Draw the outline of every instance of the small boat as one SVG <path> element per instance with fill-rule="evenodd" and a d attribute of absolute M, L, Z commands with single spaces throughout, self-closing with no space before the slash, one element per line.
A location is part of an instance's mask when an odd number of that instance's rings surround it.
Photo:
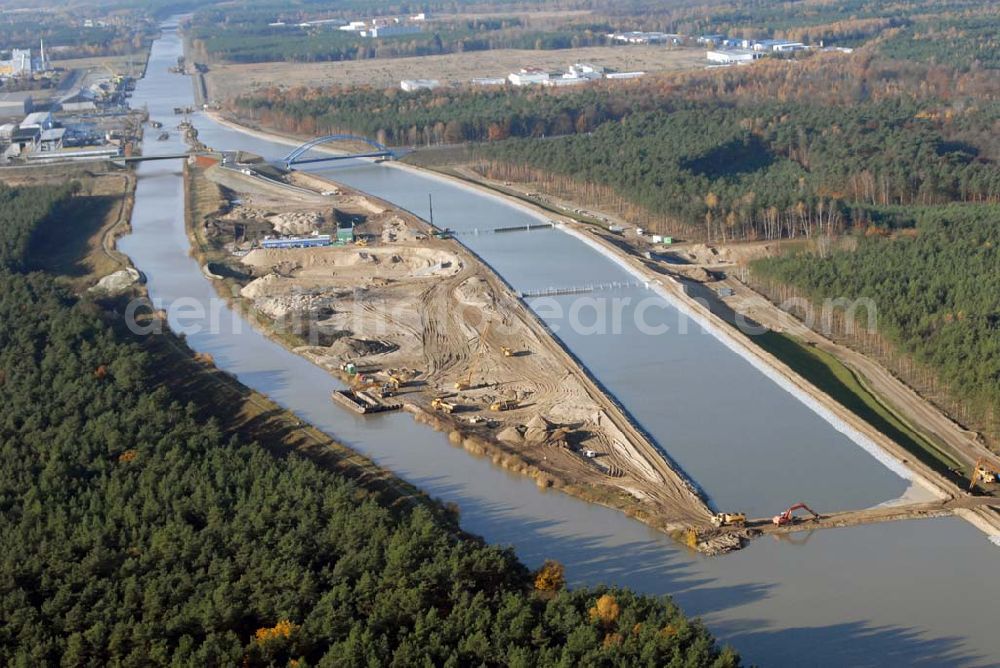
<path fill-rule="evenodd" d="M 161 132 L 157 138 L 158 141 L 164 141 L 169 140 L 170 136 L 168 132 Z"/>

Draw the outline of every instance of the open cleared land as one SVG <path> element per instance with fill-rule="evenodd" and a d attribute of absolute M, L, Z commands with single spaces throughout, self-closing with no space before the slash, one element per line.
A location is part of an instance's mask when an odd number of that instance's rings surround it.
<path fill-rule="evenodd" d="M 189 202 L 196 215 L 195 243 L 215 250 L 202 254 L 215 274 L 231 277 L 240 298 L 276 337 L 338 376 L 344 363 L 354 363 L 371 384 L 379 385 L 392 375 L 404 381 L 393 399 L 474 453 L 490 456 L 497 464 L 534 477 L 540 485 L 557 487 L 588 499 L 627 511 L 667 532 L 688 527 L 708 528 L 709 511 L 687 482 L 673 470 L 658 451 L 558 345 L 497 276 L 454 240 L 432 238 L 428 224 L 383 202 L 310 175 L 294 173 L 289 180 L 302 191 L 215 166 L 193 172 L 195 200 L 240 200 L 238 205 L 204 216 L 205 206 Z M 277 232 L 291 234 L 326 233 L 341 220 L 356 221 L 355 231 L 362 244 L 300 249 L 262 249 L 252 239 Z M 455 409 L 442 411 L 432 400 L 441 398 Z M 507 410 L 491 410 L 492 404 L 508 401 Z M 222 190 L 222 198 L 209 192 L 213 182 Z M 468 388 L 456 390 L 457 382 L 467 382 Z"/>
<path fill-rule="evenodd" d="M 96 76 L 122 75 L 127 76 L 140 77 L 144 71 L 147 55 L 146 51 L 137 54 L 127 55 L 103 56 L 58 60 L 52 61 L 52 66 L 58 69 L 64 69 L 68 71 L 91 72 Z M 84 85 L 87 83 L 82 81 L 76 85 Z"/>
<path fill-rule="evenodd" d="M 477 77 L 502 77 L 523 67 L 535 67 L 555 71 L 563 71 L 573 63 L 588 62 L 618 71 L 644 71 L 650 73 L 703 67 L 705 63 L 704 49 L 673 49 L 660 46 L 617 47 L 589 47 L 560 50 L 521 50 L 505 49 L 424 57 L 317 63 L 297 63 L 213 64 L 206 77 L 210 99 L 223 100 L 260 88 L 308 86 L 317 87 L 336 85 L 387 87 L 398 86 L 401 79 L 431 78 L 446 83 L 466 83 Z"/>

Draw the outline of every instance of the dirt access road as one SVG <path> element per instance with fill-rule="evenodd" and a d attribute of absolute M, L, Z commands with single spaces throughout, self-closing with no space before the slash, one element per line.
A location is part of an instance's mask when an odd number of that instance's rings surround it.
<path fill-rule="evenodd" d="M 353 363 L 377 384 L 390 374 L 406 379 L 397 397 L 422 421 L 448 432 L 450 440 L 473 452 L 491 457 L 497 464 L 583 498 L 617 508 L 667 532 L 710 527 L 710 511 L 689 483 L 544 329 L 539 321 L 491 270 L 455 240 L 433 238 L 428 224 L 381 201 L 312 175 L 292 173 L 290 189 L 235 171 L 213 167 L 205 174 L 226 189 L 226 198 L 241 203 L 203 222 L 221 244 L 218 261 L 248 274 L 241 282 L 240 296 L 275 327 L 294 332 L 295 341 L 284 335 L 279 339 L 338 376 L 345 361 Z M 364 244 L 303 249 L 262 249 L 233 233 L 237 226 L 245 234 L 328 232 L 333 218 L 358 220 L 354 230 Z M 448 414 L 432 407 L 436 397 L 456 406 Z M 510 410 L 492 411 L 490 405 L 507 399 L 514 404 Z M 458 380 L 469 383 L 468 389 L 455 390 Z"/>

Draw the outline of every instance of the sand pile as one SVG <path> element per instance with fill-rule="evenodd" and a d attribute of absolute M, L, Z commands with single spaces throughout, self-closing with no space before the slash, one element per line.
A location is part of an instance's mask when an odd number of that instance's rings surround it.
<path fill-rule="evenodd" d="M 529 443 L 536 444 L 541 444 L 548 441 L 552 426 L 541 415 L 536 415 L 525 425 L 524 440 Z"/>
<path fill-rule="evenodd" d="M 383 340 L 379 340 L 361 339 L 349 337 L 344 337 L 337 340 L 331 347 L 331 354 L 338 355 L 346 359 L 354 359 L 393 352 L 398 349 L 397 345 L 391 342 Z"/>
<path fill-rule="evenodd" d="M 501 441 L 515 445 L 520 445 L 524 443 L 524 437 L 520 429 L 516 426 L 511 425 L 501 430 L 497 433 L 497 438 Z"/>
<path fill-rule="evenodd" d="M 266 221 L 271 214 L 265 210 L 254 207 L 243 205 L 239 205 L 232 208 L 228 213 L 221 217 L 222 220 Z"/>
<path fill-rule="evenodd" d="M 695 244 L 683 250 L 678 249 L 678 254 L 694 264 L 719 264 L 742 263 L 762 257 L 773 255 L 775 251 L 775 246 L 768 244 L 759 244 L 742 244 L 731 246 L 710 246 L 706 244 Z"/>
<path fill-rule="evenodd" d="M 497 439 L 512 445 L 552 445 L 565 446 L 568 429 L 563 427 L 557 427 L 540 415 L 536 415 L 524 425 L 512 425 L 504 428 L 497 433 Z"/>
<path fill-rule="evenodd" d="M 242 288 L 240 292 L 241 296 L 251 299 L 256 299 L 270 296 L 277 290 L 282 289 L 281 283 L 286 281 L 276 274 L 269 274 L 254 280 Z"/>
<path fill-rule="evenodd" d="M 310 234 L 320 228 L 324 221 L 322 214 L 314 211 L 300 211 L 277 214 L 266 218 L 272 225 L 276 233 L 287 235 L 301 235 Z"/>

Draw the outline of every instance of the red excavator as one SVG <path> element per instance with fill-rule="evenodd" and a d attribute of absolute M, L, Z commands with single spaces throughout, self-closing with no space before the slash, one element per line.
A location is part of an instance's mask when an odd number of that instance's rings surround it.
<path fill-rule="evenodd" d="M 814 519 L 819 519 L 820 515 L 811 509 L 804 503 L 799 503 L 792 506 L 780 514 L 773 517 L 771 522 L 776 526 L 784 526 L 792 523 L 797 520 L 792 514 L 797 510 L 804 510 L 811 514 Z"/>

